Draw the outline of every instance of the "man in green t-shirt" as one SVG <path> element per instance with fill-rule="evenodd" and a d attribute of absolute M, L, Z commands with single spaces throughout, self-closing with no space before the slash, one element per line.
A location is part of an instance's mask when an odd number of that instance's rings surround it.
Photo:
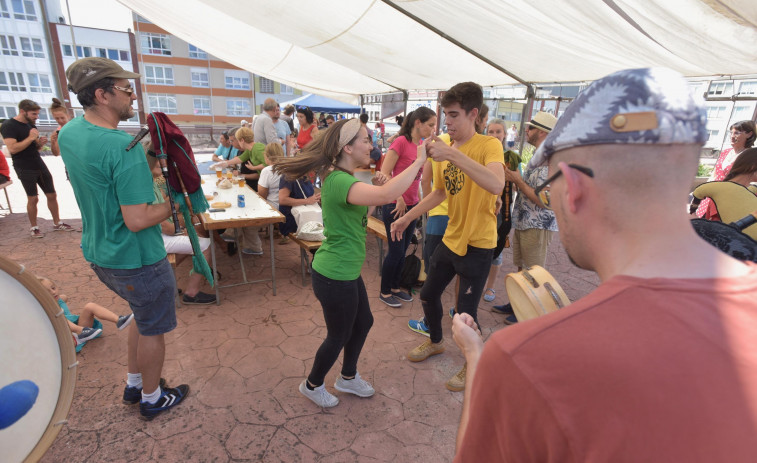
<path fill-rule="evenodd" d="M 134 116 L 132 102 L 137 98 L 129 79 L 140 78 L 139 74 L 123 70 L 116 62 L 107 59 L 91 57 L 76 61 L 66 71 L 69 90 L 75 93 L 84 110 L 84 116 L 78 117 L 64 126 L 59 135 L 59 145 L 82 216 L 83 230 L 81 246 L 85 258 L 103 283 L 130 304 L 135 320 L 128 337 L 127 380 L 122 402 L 129 404 L 140 403 L 140 417 L 148 421 L 161 412 L 178 404 L 188 395 L 189 387 L 185 384 L 174 388 L 161 387 L 161 372 L 165 355 L 164 334 L 176 328 L 175 302 L 176 286 L 173 272 L 167 260 L 159 224 L 171 215 L 170 203 L 152 204 L 154 198 L 151 175 L 141 145 L 126 153 L 131 136 L 117 129 L 118 123 Z"/>

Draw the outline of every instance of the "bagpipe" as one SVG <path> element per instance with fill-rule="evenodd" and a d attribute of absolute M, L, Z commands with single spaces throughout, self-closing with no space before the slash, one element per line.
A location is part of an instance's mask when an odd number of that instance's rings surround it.
<path fill-rule="evenodd" d="M 192 224 L 199 224 L 199 220 L 192 220 L 200 213 L 207 211 L 209 207 L 201 187 L 202 180 L 196 164 L 192 148 L 181 130 L 163 112 L 155 112 L 147 114 L 147 124 L 137 134 L 127 147 L 126 151 L 132 150 L 148 133 L 151 137 L 154 155 L 158 159 L 165 182 L 167 195 L 171 206 L 172 216 L 176 234 L 182 233 L 177 212 L 177 207 L 182 214 L 186 228 L 193 250 L 193 271 L 198 272 L 205 276 L 211 286 L 214 284 L 212 273 L 200 248 L 197 233 Z"/>
<path fill-rule="evenodd" d="M 698 218 L 691 221 L 692 225 L 701 238 L 726 253 L 739 260 L 757 262 L 757 214 L 757 198 L 754 187 L 748 187 L 729 181 L 716 181 L 705 183 L 699 186 L 692 192 L 693 198 L 690 207 L 690 213 L 694 213 L 703 198 L 709 197 L 714 203 L 721 221 L 717 221 Z"/>

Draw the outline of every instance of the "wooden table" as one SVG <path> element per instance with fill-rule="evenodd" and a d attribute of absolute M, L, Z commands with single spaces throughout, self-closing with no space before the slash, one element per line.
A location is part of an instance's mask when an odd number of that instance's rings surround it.
<path fill-rule="evenodd" d="M 276 295 L 275 265 L 273 237 L 273 224 L 286 221 L 284 216 L 247 185 L 240 187 L 235 183 L 231 189 L 221 189 L 216 187 L 217 176 L 213 175 L 202 175 L 203 182 L 202 187 L 205 195 L 214 195 L 214 199 L 207 201 L 210 203 L 226 201 L 232 205 L 223 212 L 206 212 L 200 215 L 205 229 L 210 231 L 229 228 L 233 229 L 238 243 L 238 229 L 245 227 L 255 227 L 268 226 L 270 241 L 271 278 L 251 281 L 247 280 L 241 245 L 238 252 L 243 278 L 243 282 L 220 286 L 217 282 L 217 264 L 215 252 L 215 244 L 211 242 L 211 253 L 213 276 L 215 281 L 216 299 L 218 305 L 220 305 L 220 288 L 249 284 L 268 281 L 272 281 L 273 294 Z M 237 197 L 240 193 L 245 195 L 245 208 L 237 208 Z"/>

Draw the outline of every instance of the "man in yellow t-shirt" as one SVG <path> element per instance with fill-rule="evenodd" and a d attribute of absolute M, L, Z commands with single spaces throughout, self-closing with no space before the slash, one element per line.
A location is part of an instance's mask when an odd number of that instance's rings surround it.
<path fill-rule="evenodd" d="M 457 274 L 460 278 L 460 293 L 456 306 L 459 313 L 468 313 L 477 321 L 477 307 L 484 289 L 497 237 L 496 229 L 495 202 L 504 187 L 503 145 L 493 137 L 477 134 L 475 122 L 483 102 L 483 94 L 480 86 L 471 81 L 454 85 L 441 100 L 451 142 L 447 144 L 437 137 L 427 140 L 422 146 L 433 160 L 441 163 L 440 169 L 434 169 L 434 190 L 404 216 L 393 223 L 391 229 L 392 237 L 397 240 L 410 222 L 447 199 L 449 220 L 442 242 L 436 249 L 431 257 L 427 278 L 421 291 L 421 301 L 431 338 L 408 353 L 407 359 L 417 362 L 445 351 L 441 322 L 443 315 L 441 296 L 447 285 Z M 447 388 L 456 392 L 464 389 L 466 366 L 447 382 Z"/>

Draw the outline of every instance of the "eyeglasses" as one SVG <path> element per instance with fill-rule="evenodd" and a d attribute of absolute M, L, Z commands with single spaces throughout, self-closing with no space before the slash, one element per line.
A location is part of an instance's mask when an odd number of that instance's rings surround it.
<path fill-rule="evenodd" d="M 131 95 L 134 91 L 134 89 L 130 87 L 122 87 L 114 85 L 113 84 L 112 88 L 119 90 L 129 95 Z"/>
<path fill-rule="evenodd" d="M 745 133 L 744 131 L 736 130 L 732 130 L 731 133 L 732 136 L 739 136 L 744 133 Z"/>
<path fill-rule="evenodd" d="M 559 169 L 554 175 L 550 177 L 543 183 L 534 190 L 535 195 L 538 197 L 543 207 L 547 209 L 551 209 L 550 191 L 550 184 L 558 178 L 563 173 Z M 591 178 L 594 178 L 593 170 L 589 168 L 574 164 L 568 164 L 569 167 L 575 169 Z"/>

